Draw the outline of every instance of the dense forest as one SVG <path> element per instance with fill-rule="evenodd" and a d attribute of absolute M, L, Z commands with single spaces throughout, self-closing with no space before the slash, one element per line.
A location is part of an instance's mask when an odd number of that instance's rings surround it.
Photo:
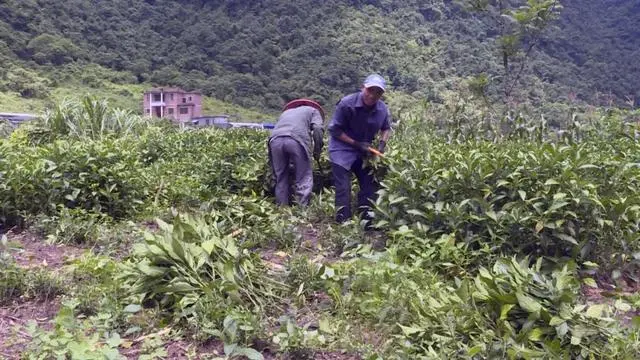
<path fill-rule="evenodd" d="M 284 101 L 301 96 L 310 96 L 326 103 L 333 102 L 346 92 L 355 90 L 366 73 L 374 71 L 384 74 L 395 89 L 439 102 L 443 91 L 457 89 L 467 78 L 484 74 L 497 83 L 501 81 L 502 59 L 499 47 L 500 19 L 494 6 L 482 11 L 470 10 L 467 5 L 475 1 L 420 0 L 343 0 L 286 2 L 279 0 L 246 1 L 196 0 L 117 0 L 109 1 L 71 0 L 59 3 L 41 0 L 2 0 L 0 6 L 0 90 L 18 92 L 24 97 L 46 97 L 49 89 L 77 77 L 90 84 L 102 76 L 94 65 L 117 71 L 117 82 L 174 85 L 200 90 L 208 95 L 245 106 L 279 108 Z M 640 97 L 640 67 L 636 60 L 640 51 L 640 4 L 629 0 L 563 0 L 559 17 L 546 26 L 525 61 L 518 98 L 536 103 L 576 100 L 597 104 L 613 100 L 621 103 Z M 78 75 L 77 69 L 91 64 L 89 72 Z M 510 1 L 515 9 L 525 1 Z"/>

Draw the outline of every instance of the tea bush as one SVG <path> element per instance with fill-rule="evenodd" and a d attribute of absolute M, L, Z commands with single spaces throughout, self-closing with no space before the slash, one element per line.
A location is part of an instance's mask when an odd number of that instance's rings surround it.
<path fill-rule="evenodd" d="M 258 194 L 262 192 L 263 165 L 266 161 L 266 134 L 260 131 L 240 129 L 234 130 L 202 129 L 203 130 L 177 131 L 165 133 L 151 132 L 145 134 L 138 144 L 138 151 L 142 160 L 148 167 L 154 181 L 151 185 L 157 198 L 169 204 L 197 204 L 222 194 L 235 193 Z"/>
<path fill-rule="evenodd" d="M 497 253 L 529 253 L 541 255 L 579 257 L 592 260 L 597 253 L 629 252 L 640 247 L 638 227 L 640 223 L 639 168 L 638 163 L 640 146 L 634 138 L 591 135 L 579 143 L 507 140 L 497 143 L 475 140 L 458 143 L 450 143 L 415 130 L 407 134 L 390 154 L 380 196 L 377 202 L 378 225 L 396 230 L 405 225 L 412 231 L 431 237 L 452 233 L 474 249 L 488 247 Z"/>
<path fill-rule="evenodd" d="M 637 343 L 638 330 L 619 328 L 612 318 L 613 308 L 604 304 L 580 305 L 578 295 L 579 283 L 574 270 L 566 266 L 550 272 L 542 270 L 539 262 L 531 267 L 526 259 L 520 262 L 507 258 L 498 259 L 489 270 L 481 268 L 476 276 L 465 276 L 453 282 L 444 282 L 437 273 L 412 264 L 400 264 L 391 255 L 375 259 L 359 260 L 349 265 L 338 267 L 339 287 L 347 290 L 340 297 L 347 305 L 346 312 L 352 315 L 356 314 L 369 320 L 369 324 L 392 339 L 382 351 L 386 358 L 401 359 L 480 358 L 503 358 L 512 359 L 543 358 L 584 359 L 592 357 L 605 358 L 632 359 L 636 351 L 625 344 L 626 338 L 632 343 Z"/>
<path fill-rule="evenodd" d="M 3 119 L 0 119 L 0 139 L 8 138 L 15 129 L 15 125 L 8 121 Z"/>
<path fill-rule="evenodd" d="M 5 223 L 21 214 L 56 213 L 58 205 L 73 209 L 77 208 L 98 213 L 103 213 L 115 218 L 123 218 L 136 213 L 140 208 L 148 194 L 146 186 L 147 182 L 137 157 L 126 138 L 100 141 L 83 141 L 59 140 L 37 147 L 15 147 L 10 144 L 1 144 L 4 156 L 0 160 L 0 202 L 2 206 L 0 218 Z"/>
<path fill-rule="evenodd" d="M 264 187 L 266 156 L 266 133 L 253 130 L 235 130 L 231 133 L 216 129 L 190 130 L 148 125 L 145 129 L 137 127 L 135 132 L 125 132 L 121 137 L 99 136 L 95 140 L 70 135 L 58 129 L 54 132 L 49 128 L 32 124 L 18 130 L 11 139 L 0 144 L 0 222 L 9 225 L 17 223 L 26 215 L 57 214 L 61 208 L 78 209 L 97 214 L 105 214 L 114 219 L 130 218 L 150 207 L 158 209 L 174 206 L 199 207 L 200 203 L 229 193 L 248 194 L 262 194 Z M 39 129 L 56 136 L 46 141 L 29 139 Z"/>

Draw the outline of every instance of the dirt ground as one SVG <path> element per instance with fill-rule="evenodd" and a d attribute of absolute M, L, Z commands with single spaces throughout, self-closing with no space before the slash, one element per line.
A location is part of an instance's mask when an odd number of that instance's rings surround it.
<path fill-rule="evenodd" d="M 37 325 L 45 329 L 51 329 L 53 325 L 52 321 L 60 308 L 60 297 L 48 299 L 25 300 L 19 298 L 9 304 L 0 307 L 0 358 L 8 360 L 18 360 L 27 347 L 31 339 L 25 328 L 29 322 L 35 321 Z M 26 231 L 22 232 L 10 232 L 6 234 L 9 242 L 9 251 L 19 266 L 26 269 L 39 268 L 46 268 L 56 272 L 69 261 L 80 256 L 85 252 L 90 250 L 84 248 L 57 244 L 47 244 L 45 240 L 35 234 Z M 128 359 L 138 359 L 141 352 L 141 347 L 145 337 L 155 335 L 161 337 L 167 354 L 166 358 L 179 360 L 194 359 L 209 359 L 224 355 L 223 344 L 219 341 L 210 341 L 203 344 L 198 344 L 180 339 L 171 339 L 171 334 L 160 331 L 156 334 L 150 334 L 134 339 L 128 339 L 134 344 L 129 348 L 122 348 L 120 353 Z M 274 271 L 284 271 L 288 255 L 275 250 L 267 250 L 261 256 Z M 313 359 L 326 360 L 352 360 L 361 359 L 359 355 L 336 352 L 318 352 L 313 355 Z M 261 352 L 266 360 L 277 359 L 291 359 L 293 358 L 272 353 L 266 346 Z M 305 236 L 316 242 L 313 232 L 310 232 Z"/>

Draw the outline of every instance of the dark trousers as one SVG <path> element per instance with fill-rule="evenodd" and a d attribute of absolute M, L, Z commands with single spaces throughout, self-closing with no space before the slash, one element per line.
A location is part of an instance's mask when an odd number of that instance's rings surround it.
<path fill-rule="evenodd" d="M 269 144 L 269 148 L 273 169 L 276 179 L 275 193 L 276 197 L 276 203 L 279 205 L 289 205 L 289 165 L 292 164 L 295 170 L 295 189 L 296 201 L 301 205 L 305 206 L 309 203 L 313 186 L 313 179 L 312 168 L 310 160 L 306 150 L 297 141 L 290 137 L 278 137 L 271 140 Z"/>
<path fill-rule="evenodd" d="M 362 159 L 358 159 L 353 164 L 350 170 L 345 169 L 339 165 L 332 163 L 333 182 L 336 190 L 335 202 L 336 210 L 336 221 L 340 223 L 344 222 L 352 217 L 351 204 L 351 173 L 355 174 L 359 185 L 359 191 L 357 197 L 357 201 L 358 211 L 363 219 L 369 220 L 368 212 L 371 208 L 371 203 L 376 200 L 376 192 L 378 189 L 371 167 L 363 168 L 363 163 Z"/>

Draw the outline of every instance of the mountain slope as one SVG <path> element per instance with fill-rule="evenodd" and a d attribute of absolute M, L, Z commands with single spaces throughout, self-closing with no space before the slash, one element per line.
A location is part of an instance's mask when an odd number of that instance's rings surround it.
<path fill-rule="evenodd" d="M 144 1 L 122 0 L 70 0 L 60 3 L 38 0 L 5 0 L 0 6 L 0 61 L 15 66 L 31 69 L 46 77 L 72 62 L 93 63 L 132 74 L 131 81 L 176 85 L 199 89 L 220 99 L 248 106 L 277 108 L 293 97 L 312 96 L 324 103 L 331 103 L 346 92 L 355 90 L 366 73 L 374 71 L 383 73 L 397 89 L 438 101 L 442 91 L 458 87 L 461 79 L 482 72 L 499 75 L 500 66 L 495 44 L 496 29 L 489 19 L 479 14 L 467 13 L 451 1 L 328 0 L 323 2 L 303 0 L 292 3 L 279 0 L 244 1 L 232 0 L 150 0 Z M 634 94 L 640 79 L 640 70 L 634 59 L 638 52 L 636 22 L 639 12 L 633 1 L 583 1 L 564 1 L 565 9 L 558 29 L 548 32 L 549 38 L 532 58 L 526 74 L 533 86 L 522 93 L 537 102 L 561 99 L 573 91 L 586 100 L 593 100 L 595 91 L 611 91 L 621 97 Z M 596 33 L 584 30 L 585 22 L 603 31 Z M 0 72 L 6 90 L 8 66 Z M 590 8 L 586 22 L 580 17 L 586 5 Z M 607 18 L 597 16 L 606 8 Z M 616 61 L 609 61 L 612 53 Z"/>

